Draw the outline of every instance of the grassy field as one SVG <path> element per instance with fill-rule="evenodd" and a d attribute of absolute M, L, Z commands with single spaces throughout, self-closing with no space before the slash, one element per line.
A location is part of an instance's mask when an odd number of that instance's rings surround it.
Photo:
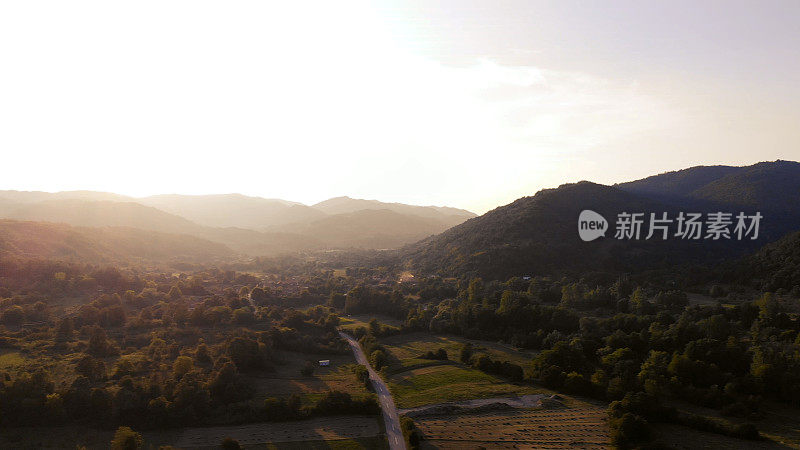
<path fill-rule="evenodd" d="M 394 327 L 397 328 L 402 324 L 402 321 L 388 316 L 376 315 L 349 315 L 341 317 L 340 324 L 341 328 L 349 332 L 353 332 L 356 328 L 361 327 L 369 328 L 369 321 L 375 317 L 382 326 Z"/>
<path fill-rule="evenodd" d="M 543 392 L 532 386 L 507 382 L 497 377 L 482 372 L 476 369 L 448 364 L 441 364 L 398 373 L 389 377 L 388 383 L 398 407 L 406 408 L 457 400 L 531 394 Z"/>
<path fill-rule="evenodd" d="M 391 362 L 390 371 L 404 370 L 441 363 L 418 357 L 429 351 L 435 351 L 441 348 L 445 349 L 451 361 L 458 361 L 461 348 L 467 342 L 471 343 L 475 354 L 484 354 L 495 360 L 509 361 L 519 365 L 526 369 L 530 362 L 537 352 L 521 350 L 493 342 L 466 339 L 461 337 L 445 335 L 436 335 L 421 332 L 392 336 L 379 340 L 386 349 Z"/>
<path fill-rule="evenodd" d="M 306 404 L 315 400 L 331 389 L 349 393 L 355 397 L 371 395 L 364 385 L 356 380 L 352 372 L 352 368 L 355 363 L 355 359 L 351 353 L 339 355 L 323 354 L 304 354 L 289 352 L 280 352 L 278 356 L 284 361 L 271 372 L 261 372 L 253 374 L 248 374 L 248 380 L 256 389 L 255 400 L 260 401 L 268 397 L 287 397 L 292 394 L 300 394 Z M 300 370 L 307 360 L 316 363 L 324 358 L 330 360 L 330 366 L 326 367 L 315 366 L 314 374 L 310 376 L 301 375 Z"/>
<path fill-rule="evenodd" d="M 386 337 L 379 340 L 389 355 L 389 365 L 386 370 L 387 376 L 386 380 L 399 408 L 407 408 L 450 401 L 539 393 L 543 391 L 531 385 L 513 383 L 496 376 L 485 373 L 459 362 L 460 349 L 465 342 L 471 342 L 476 354 L 485 354 L 494 359 L 509 361 L 526 367 L 534 353 L 521 351 L 492 342 L 468 340 L 460 337 L 435 335 L 420 332 Z M 428 351 L 435 351 L 443 347 L 448 355 L 448 361 L 423 359 L 419 357 Z"/>

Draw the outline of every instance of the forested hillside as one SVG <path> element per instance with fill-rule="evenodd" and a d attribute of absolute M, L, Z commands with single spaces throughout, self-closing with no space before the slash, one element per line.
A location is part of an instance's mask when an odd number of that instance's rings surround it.
<path fill-rule="evenodd" d="M 471 274 L 493 279 L 505 279 L 511 276 L 567 273 L 588 270 L 630 271 L 703 261 L 710 256 L 720 258 L 738 250 L 728 242 L 688 241 L 677 239 L 645 241 L 647 229 L 643 228 L 642 240 L 614 240 L 614 222 L 619 212 L 643 212 L 647 218 L 650 212 L 677 214 L 674 207 L 611 187 L 588 182 L 582 182 L 541 191 L 534 196 L 521 199 L 404 249 L 404 257 L 408 265 L 423 272 L 456 275 Z M 577 220 L 580 212 L 585 209 L 596 211 L 608 219 L 610 229 L 603 238 L 590 242 L 581 241 L 577 232 Z"/>
<path fill-rule="evenodd" d="M 662 174 L 631 182 L 615 185 L 619 189 L 669 203 L 679 208 L 706 211 L 751 212 L 760 211 L 765 217 L 763 231 L 766 240 L 775 240 L 787 233 L 800 228 L 800 163 L 789 161 L 760 162 L 759 164 L 741 167 L 719 166 L 699 166 L 679 171 Z"/>
<path fill-rule="evenodd" d="M 800 228 L 800 162 L 776 161 L 745 167 L 716 166 L 689 168 L 611 187 L 585 182 L 544 190 L 531 197 L 524 197 L 407 248 L 402 252 L 407 266 L 428 273 L 455 275 L 471 274 L 500 279 L 515 276 L 568 273 L 599 269 L 625 272 L 699 263 L 709 263 L 743 255 Z M 647 219 L 641 240 L 615 240 L 614 235 L 617 214 L 623 212 L 643 212 L 648 219 L 650 211 L 659 215 L 665 211 L 674 220 L 680 212 L 707 214 L 719 211 L 735 215 L 741 212 L 748 214 L 762 213 L 757 240 L 684 240 L 673 236 L 667 240 L 645 241 Z M 592 242 L 581 242 L 577 232 L 577 217 L 584 208 L 598 212 L 608 220 L 610 229 L 604 237 Z"/>
<path fill-rule="evenodd" d="M 737 267 L 736 275 L 738 279 L 752 280 L 762 289 L 768 291 L 774 291 L 778 290 L 791 291 L 796 297 L 800 297 L 800 232 L 795 232 L 773 243 L 767 245 L 754 254 L 747 257 Z"/>

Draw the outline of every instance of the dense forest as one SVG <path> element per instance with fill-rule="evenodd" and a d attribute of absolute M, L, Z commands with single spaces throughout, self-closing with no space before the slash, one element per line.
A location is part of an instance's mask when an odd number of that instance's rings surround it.
<path fill-rule="evenodd" d="M 293 354 L 347 354 L 349 349 L 337 336 L 338 315 L 324 305 L 298 310 L 297 304 L 319 304 L 327 290 L 313 286 L 299 293 L 291 308 L 279 305 L 291 297 L 263 287 L 255 287 L 259 280 L 248 274 L 214 269 L 178 275 L 165 272 L 31 260 L 4 260 L 0 267 L 0 355 L 25 361 L 10 371 L 0 371 L 0 427 L 73 424 L 100 427 L 128 426 L 136 430 L 204 424 L 226 424 L 295 419 L 334 414 L 377 414 L 379 410 L 373 397 L 352 398 L 347 392 L 330 391 L 312 401 L 295 396 L 254 399 L 255 389 L 245 375 L 255 372 L 269 372 L 288 362 L 280 350 L 290 350 Z M 313 365 L 302 370 L 313 371 Z"/>

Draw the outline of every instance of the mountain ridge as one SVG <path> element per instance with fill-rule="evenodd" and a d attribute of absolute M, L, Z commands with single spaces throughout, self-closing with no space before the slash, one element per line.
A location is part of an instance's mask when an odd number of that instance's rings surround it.
<path fill-rule="evenodd" d="M 747 253 L 800 227 L 800 163 L 776 160 L 737 168 L 729 166 L 698 167 L 658 175 L 633 182 L 607 186 L 585 181 L 542 190 L 531 196 L 526 196 L 402 249 L 401 258 L 406 266 L 421 272 L 452 276 L 470 274 L 495 279 L 517 276 L 598 270 L 624 272 L 659 268 L 679 264 L 705 263 Z M 760 210 L 764 212 L 757 240 L 682 240 L 673 236 L 665 241 L 616 240 L 611 233 L 593 242 L 581 242 L 577 230 L 577 217 L 584 208 L 598 212 L 608 220 L 610 233 L 618 213 L 626 211 L 658 214 L 665 212 L 674 219 L 679 212 L 728 212 L 734 215 L 741 211 L 750 214 Z"/>
<path fill-rule="evenodd" d="M 49 222 L 89 227 L 127 226 L 156 232 L 186 234 L 221 243 L 242 254 L 258 256 L 332 249 L 360 248 L 365 249 L 397 248 L 443 230 L 456 223 L 460 223 L 464 218 L 439 212 L 450 210 L 443 208 L 438 210 L 410 205 L 393 204 L 394 208 L 405 210 L 388 217 L 383 213 L 372 213 L 362 210 L 341 214 L 329 214 L 296 202 L 245 196 L 240 194 L 224 194 L 205 196 L 186 196 L 169 194 L 149 197 L 139 200 L 113 194 L 90 191 L 68 191 L 57 193 L 14 191 L 3 191 L 4 197 L 0 192 L 0 217 L 8 219 Z M 411 214 L 420 211 L 433 211 L 432 218 Z M 369 202 L 370 206 L 382 206 L 380 202 Z M 121 201 L 107 200 L 120 197 Z"/>

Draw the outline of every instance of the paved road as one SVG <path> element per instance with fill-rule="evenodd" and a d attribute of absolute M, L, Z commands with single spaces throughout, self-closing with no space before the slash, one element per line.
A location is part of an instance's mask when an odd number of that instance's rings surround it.
<path fill-rule="evenodd" d="M 400 425 L 399 416 L 390 392 L 388 388 L 382 379 L 369 363 L 365 354 L 355 338 L 341 331 L 339 333 L 341 337 L 347 340 L 353 351 L 357 362 L 367 367 L 371 383 L 378 397 L 382 410 L 388 440 L 391 450 L 406 450 L 406 448 Z"/>

